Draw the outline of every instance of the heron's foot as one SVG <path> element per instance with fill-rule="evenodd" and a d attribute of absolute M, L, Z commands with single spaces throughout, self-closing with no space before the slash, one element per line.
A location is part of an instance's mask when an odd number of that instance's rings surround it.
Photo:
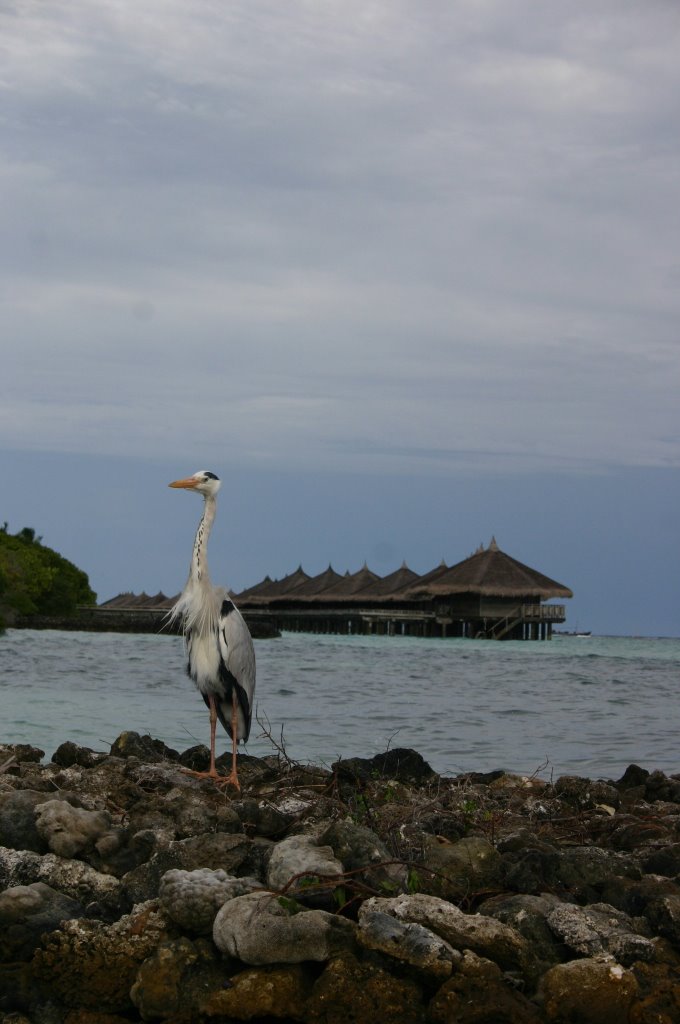
<path fill-rule="evenodd" d="M 233 785 L 239 793 L 241 789 L 239 780 L 235 770 L 234 769 L 228 777 L 220 776 L 217 781 L 218 785 L 222 786 Z"/>
<path fill-rule="evenodd" d="M 181 768 L 182 773 L 186 774 L 198 779 L 211 779 L 216 785 L 221 786 L 234 785 L 240 792 L 240 783 L 234 770 L 229 776 L 222 776 L 218 774 L 216 770 L 200 771 L 187 768 Z"/>

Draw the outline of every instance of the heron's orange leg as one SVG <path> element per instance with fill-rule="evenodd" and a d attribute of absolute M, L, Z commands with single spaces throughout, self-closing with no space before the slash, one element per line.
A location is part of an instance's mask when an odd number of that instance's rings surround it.
<path fill-rule="evenodd" d="M 232 690 L 232 770 L 230 776 L 225 780 L 225 784 L 233 784 L 240 792 L 240 784 L 238 779 L 236 766 L 238 738 L 237 732 L 238 724 L 238 700 L 235 686 Z"/>
<path fill-rule="evenodd" d="M 217 771 L 215 761 L 216 732 L 217 722 L 217 711 L 214 696 L 210 695 L 208 699 L 209 703 L 210 733 L 210 763 L 209 770 L 201 772 L 183 768 L 184 773 L 190 774 L 197 778 L 209 778 L 222 787 L 232 783 L 240 791 L 240 785 L 236 773 L 236 751 L 237 741 L 236 737 L 237 711 L 237 697 L 234 689 L 232 709 L 232 728 L 233 738 L 232 774 L 228 777 L 220 776 Z"/>

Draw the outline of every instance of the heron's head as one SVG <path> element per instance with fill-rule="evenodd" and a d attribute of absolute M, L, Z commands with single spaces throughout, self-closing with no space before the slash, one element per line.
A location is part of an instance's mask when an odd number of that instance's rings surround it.
<path fill-rule="evenodd" d="M 221 485 L 219 478 L 212 472 L 205 470 L 201 470 L 186 478 L 179 479 L 170 483 L 169 487 L 194 490 L 206 497 L 214 497 L 217 493 Z"/>

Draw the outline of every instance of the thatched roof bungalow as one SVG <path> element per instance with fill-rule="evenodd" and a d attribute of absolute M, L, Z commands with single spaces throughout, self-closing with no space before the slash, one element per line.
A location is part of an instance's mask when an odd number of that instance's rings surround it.
<path fill-rule="evenodd" d="M 272 615 L 279 629 L 308 630 L 323 632 L 416 632 L 420 634 L 504 638 L 550 638 L 553 623 L 564 621 L 564 606 L 544 604 L 550 599 L 572 597 L 570 589 L 502 552 L 494 538 L 486 549 L 482 546 L 470 557 L 450 567 L 444 561 L 424 575 L 418 575 L 404 564 L 389 576 L 380 577 L 365 564 L 359 571 L 341 576 L 330 567 L 310 579 L 301 569 L 278 583 L 268 580 L 236 597 L 251 613 Z"/>
<path fill-rule="evenodd" d="M 494 537 L 487 548 L 480 547 L 474 554 L 433 579 L 417 581 L 404 596 L 413 600 L 431 599 L 440 622 L 466 622 L 466 635 L 500 638 L 507 635 L 513 638 L 524 638 L 525 633 L 543 632 L 548 635 L 554 622 L 564 621 L 564 606 L 544 605 L 546 601 L 556 598 L 572 598 L 571 589 L 519 561 L 501 550 Z"/>

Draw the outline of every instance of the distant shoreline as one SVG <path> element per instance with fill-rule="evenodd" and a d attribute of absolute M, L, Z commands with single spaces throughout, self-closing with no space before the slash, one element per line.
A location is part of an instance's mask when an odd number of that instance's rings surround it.
<path fill-rule="evenodd" d="M 104 609 L 94 607 L 89 609 L 83 608 L 78 610 L 76 614 L 65 616 L 19 616 L 14 623 L 8 623 L 9 628 L 23 629 L 96 632 L 107 632 L 179 635 L 181 630 L 177 625 L 167 623 L 167 609 L 146 609 L 142 610 Z M 256 639 L 269 639 L 278 637 L 280 633 L 272 624 L 265 620 L 249 621 L 245 614 L 252 636 Z"/>

